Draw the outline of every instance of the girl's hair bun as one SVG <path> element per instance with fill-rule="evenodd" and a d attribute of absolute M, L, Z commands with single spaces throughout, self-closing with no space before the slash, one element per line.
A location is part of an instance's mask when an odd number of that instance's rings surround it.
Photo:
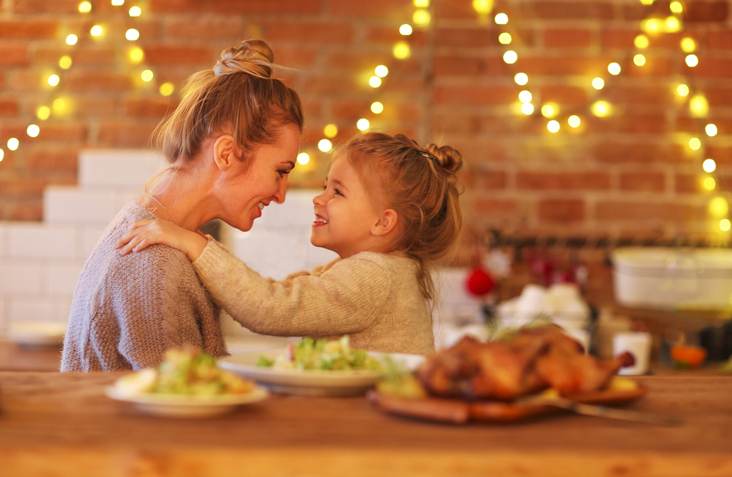
<path fill-rule="evenodd" d="M 434 157 L 438 165 L 448 173 L 454 175 L 461 169 L 463 162 L 461 153 L 453 147 L 447 145 L 439 146 L 431 144 L 427 146 L 426 150 L 430 155 Z"/>
<path fill-rule="evenodd" d="M 239 73 L 249 74 L 253 76 L 269 80 L 272 76 L 272 67 L 274 60 L 274 54 L 267 42 L 257 39 L 243 40 L 238 47 L 233 47 L 225 49 L 221 52 L 218 60 L 213 69 L 214 73 L 217 77 Z"/>

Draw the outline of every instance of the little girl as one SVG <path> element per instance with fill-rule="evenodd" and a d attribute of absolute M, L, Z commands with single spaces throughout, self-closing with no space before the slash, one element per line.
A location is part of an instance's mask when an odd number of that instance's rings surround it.
<path fill-rule="evenodd" d="M 238 322 L 252 331 L 269 335 L 327 337 L 349 335 L 353 347 L 377 351 L 428 354 L 434 350 L 430 302 L 435 294 L 428 266 L 446 253 L 457 238 L 462 222 L 455 176 L 462 164 L 461 154 L 451 147 L 430 145 L 425 149 L 406 136 L 369 133 L 352 139 L 331 165 L 323 192 L 315 197 L 311 244 L 335 251 L 341 258 L 309 272 L 299 272 L 279 281 L 264 278 L 231 254 L 218 242 L 160 219 L 139 222 L 117 243 L 122 254 L 139 251 L 159 242 L 183 251 L 193 263 L 194 268 L 214 299 Z"/>

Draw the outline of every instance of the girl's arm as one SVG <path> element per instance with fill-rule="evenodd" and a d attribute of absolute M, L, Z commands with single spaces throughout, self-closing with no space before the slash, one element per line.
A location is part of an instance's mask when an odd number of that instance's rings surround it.
<path fill-rule="evenodd" d="M 145 220 L 135 223 L 130 231 L 118 241 L 116 246 L 122 255 L 126 255 L 132 252 L 138 252 L 154 244 L 164 244 L 184 252 L 192 262 L 199 257 L 206 246 L 208 240 L 198 233 L 185 229 L 171 222 L 160 219 Z"/>
<path fill-rule="evenodd" d="M 238 322 L 246 328 L 259 333 L 280 336 L 308 336 L 319 337 L 354 333 L 364 330 L 377 320 L 391 293 L 391 278 L 388 271 L 377 261 L 365 258 L 353 257 L 338 261 L 320 273 L 300 273 L 279 281 L 264 278 L 230 253 L 216 241 L 211 240 L 193 265 L 204 285 L 217 303 Z"/>

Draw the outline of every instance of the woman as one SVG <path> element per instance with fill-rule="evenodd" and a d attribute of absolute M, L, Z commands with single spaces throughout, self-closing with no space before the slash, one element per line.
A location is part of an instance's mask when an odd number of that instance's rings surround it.
<path fill-rule="evenodd" d="M 192 266 L 183 253 L 165 246 L 152 247 L 139 254 L 120 256 L 115 249 L 116 243 L 136 221 L 160 217 L 194 231 L 212 219 L 219 219 L 241 230 L 249 230 L 268 204 L 284 202 L 288 175 L 294 167 L 304 120 L 297 93 L 272 77 L 273 52 L 262 40 L 247 40 L 238 47 L 224 50 L 213 70 L 199 71 L 189 78 L 182 100 L 174 112 L 157 127 L 156 135 L 166 157 L 172 164 L 143 197 L 123 209 L 108 227 L 84 266 L 73 299 L 61 364 L 61 371 L 81 371 L 135 369 L 158 365 L 166 348 L 190 343 L 217 357 L 226 354 L 216 307 L 197 278 Z"/>

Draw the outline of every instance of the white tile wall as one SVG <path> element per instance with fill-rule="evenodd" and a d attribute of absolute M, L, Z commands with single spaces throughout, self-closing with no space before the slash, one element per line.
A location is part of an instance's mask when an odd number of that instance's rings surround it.
<path fill-rule="evenodd" d="M 38 258 L 61 259 L 72 259 L 77 257 L 77 230 L 71 226 L 62 226 L 39 223 L 12 223 L 6 226 L 7 249 L 9 256 L 16 258 Z"/>
<path fill-rule="evenodd" d="M 161 170 L 167 165 L 163 155 L 157 151 L 147 150 L 89 150 L 81 153 L 79 160 L 79 180 L 82 187 L 87 188 L 107 187 L 118 188 L 138 188 L 145 183 L 148 179 Z"/>
<path fill-rule="evenodd" d="M 67 320 L 68 316 L 68 300 L 62 300 L 50 298 L 41 295 L 34 297 L 12 297 L 8 300 L 7 311 L 7 318 L 8 322 L 23 321 L 45 321 L 62 322 Z"/>
<path fill-rule="evenodd" d="M 95 189 L 80 189 L 69 187 L 51 186 L 44 193 L 44 217 L 46 222 L 52 224 L 66 224 L 87 225 L 91 224 L 103 226 L 111 220 L 125 202 L 126 198 L 119 191 Z"/>
<path fill-rule="evenodd" d="M 43 284 L 42 289 L 45 295 L 66 299 L 70 299 L 73 293 L 81 271 L 83 262 L 72 262 L 70 263 L 47 263 L 43 268 Z"/>
<path fill-rule="evenodd" d="M 81 258 L 83 262 L 90 254 L 102 236 L 103 233 L 107 227 L 101 226 L 82 226 L 79 230 L 79 240 L 77 246 L 77 257 Z"/>
<path fill-rule="evenodd" d="M 41 294 L 43 286 L 43 267 L 40 262 L 29 260 L 11 258 L 0 261 L 0 295 L 6 297 L 17 295 Z"/>

